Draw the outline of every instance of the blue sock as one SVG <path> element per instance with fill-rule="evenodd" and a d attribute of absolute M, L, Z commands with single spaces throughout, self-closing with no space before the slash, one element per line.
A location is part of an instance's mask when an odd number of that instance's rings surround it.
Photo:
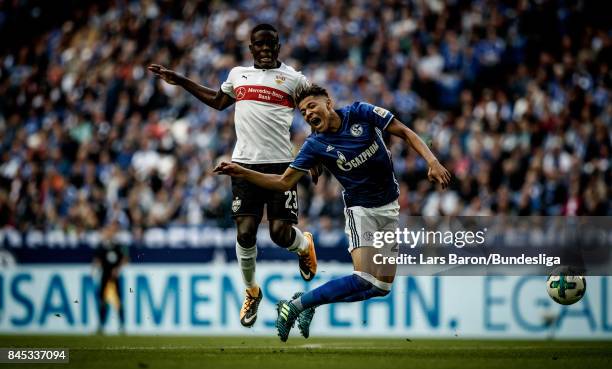
<path fill-rule="evenodd" d="M 367 300 L 373 297 L 381 296 L 385 296 L 391 291 L 384 290 L 372 285 L 370 289 L 352 294 L 336 302 L 354 302 Z"/>
<path fill-rule="evenodd" d="M 355 274 L 351 275 L 332 280 L 315 289 L 303 294 L 300 299 L 301 305 L 301 310 L 307 309 L 311 307 L 337 302 L 352 302 L 365 300 L 377 296 L 384 296 L 390 292 L 375 286 L 363 278 Z"/>

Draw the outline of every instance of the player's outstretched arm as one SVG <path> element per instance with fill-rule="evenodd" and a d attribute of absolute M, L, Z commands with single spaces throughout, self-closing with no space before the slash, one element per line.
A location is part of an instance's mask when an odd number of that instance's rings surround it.
<path fill-rule="evenodd" d="M 218 110 L 223 110 L 234 103 L 235 101 L 232 97 L 219 90 L 215 90 L 199 84 L 172 70 L 168 69 L 161 65 L 156 64 L 152 64 L 147 68 L 158 77 L 162 79 L 169 84 L 181 86 L 199 100 L 211 107 Z"/>
<path fill-rule="evenodd" d="M 278 191 L 287 191 L 294 187 L 301 177 L 307 173 L 290 167 L 281 175 L 271 174 L 265 174 L 245 168 L 236 163 L 223 162 L 213 169 L 213 173 L 229 175 L 233 177 L 242 178 L 260 187 Z"/>
<path fill-rule="evenodd" d="M 393 118 L 393 121 L 388 125 L 387 130 L 390 133 L 401 138 L 405 141 L 427 161 L 429 167 L 428 174 L 429 180 L 437 182 L 441 184 L 443 188 L 446 188 L 450 182 L 451 175 L 447 169 L 442 166 L 426 144 L 423 141 L 416 133 L 407 127 L 397 119 Z"/>

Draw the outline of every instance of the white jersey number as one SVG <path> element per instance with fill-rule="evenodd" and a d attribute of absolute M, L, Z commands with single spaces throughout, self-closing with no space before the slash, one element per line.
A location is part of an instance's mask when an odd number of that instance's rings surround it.
<path fill-rule="evenodd" d="M 284 193 L 287 197 L 286 204 L 285 202 L 285 207 L 288 209 L 292 209 L 296 210 L 298 209 L 297 196 L 297 192 L 298 191 L 295 190 L 291 191 L 285 191 L 285 193 Z"/>

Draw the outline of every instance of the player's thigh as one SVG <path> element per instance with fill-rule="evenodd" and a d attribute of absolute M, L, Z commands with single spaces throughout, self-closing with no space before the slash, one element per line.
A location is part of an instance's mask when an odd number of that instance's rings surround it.
<path fill-rule="evenodd" d="M 254 217 L 260 220 L 262 218 L 265 201 L 264 196 L 267 191 L 256 185 L 242 178 L 238 178 L 232 177 L 231 181 L 232 185 L 232 194 L 233 196 L 231 209 L 232 211 L 232 217 L 235 219 L 239 217 Z M 241 164 L 245 167 L 251 169 L 252 166 Z"/>
<path fill-rule="evenodd" d="M 379 229 L 379 225 L 376 219 L 370 216 L 369 209 L 359 206 L 344 209 L 345 217 L 345 230 L 349 243 L 348 252 L 352 253 L 353 249 L 364 247 L 369 247 L 374 246 L 375 236 L 376 233 Z"/>
<path fill-rule="evenodd" d="M 388 260 L 398 255 L 398 249 L 395 237 L 391 242 L 387 242 L 381 235 L 385 232 L 394 232 L 398 225 L 399 207 L 395 201 L 384 206 L 376 208 L 353 207 L 345 209 L 346 222 L 345 231 L 349 240 L 349 251 L 352 257 L 355 270 L 365 272 L 384 282 L 392 282 L 396 272 L 396 265 Z"/>
<path fill-rule="evenodd" d="M 394 280 L 397 268 L 396 265 L 385 261 L 384 256 L 389 256 L 387 252 L 381 250 L 373 247 L 363 246 L 365 247 L 354 248 L 351 253 L 355 272 L 356 271 L 367 273 L 371 275 L 381 282 L 392 283 Z"/>
<path fill-rule="evenodd" d="M 292 224 L 296 224 L 298 220 L 299 206 L 297 188 L 297 184 L 287 191 L 267 191 L 265 201 L 267 205 L 267 216 L 269 220 L 281 221 Z M 282 163 L 280 164 L 271 164 L 267 166 L 266 173 L 277 174 L 283 174 L 290 163 Z"/>

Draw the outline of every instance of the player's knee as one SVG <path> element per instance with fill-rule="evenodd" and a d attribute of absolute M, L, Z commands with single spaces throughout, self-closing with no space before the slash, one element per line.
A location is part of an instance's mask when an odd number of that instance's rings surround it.
<path fill-rule="evenodd" d="M 238 231 L 237 236 L 237 241 L 240 246 L 244 248 L 251 248 L 255 246 L 256 242 L 256 232 L 247 231 L 243 232 Z"/>
<path fill-rule="evenodd" d="M 380 283 L 373 283 L 368 281 L 368 286 L 366 294 L 368 298 L 378 297 L 382 297 L 388 295 L 390 292 L 390 286 L 381 286 Z"/>
<path fill-rule="evenodd" d="M 354 272 L 354 274 L 360 278 L 363 283 L 367 285 L 367 294 L 368 298 L 377 297 L 382 297 L 388 295 L 390 292 L 392 287 L 392 283 L 386 282 L 383 281 L 368 273 L 362 272 Z"/>
<path fill-rule="evenodd" d="M 278 245 L 284 248 L 291 246 L 292 241 L 292 234 L 293 232 L 291 224 L 286 222 L 271 222 L 270 227 L 270 236 L 272 241 Z"/>
<path fill-rule="evenodd" d="M 256 242 L 257 229 L 259 224 L 255 218 L 251 217 L 240 217 L 236 219 L 237 242 L 240 246 L 244 248 L 251 248 L 255 246 Z"/>

